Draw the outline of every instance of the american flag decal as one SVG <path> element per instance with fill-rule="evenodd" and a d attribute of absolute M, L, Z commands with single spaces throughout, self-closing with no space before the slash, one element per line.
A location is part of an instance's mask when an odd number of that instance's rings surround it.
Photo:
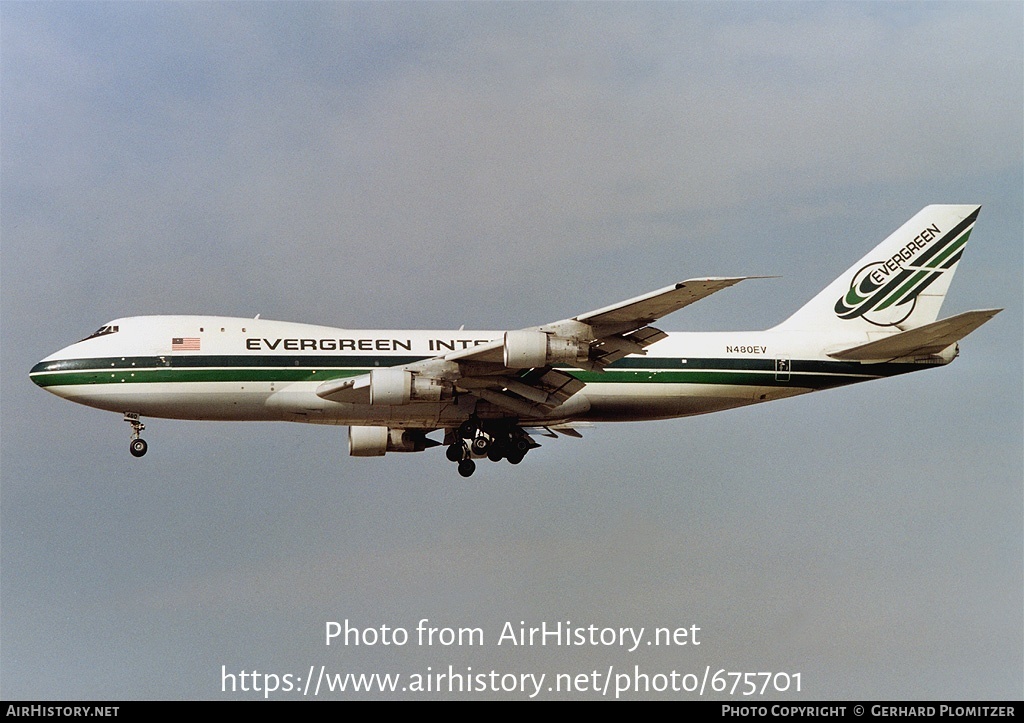
<path fill-rule="evenodd" d="M 186 338 L 176 337 L 172 339 L 171 348 L 172 346 L 172 351 L 196 351 L 200 350 L 200 338 L 196 337 L 184 337 Z"/>

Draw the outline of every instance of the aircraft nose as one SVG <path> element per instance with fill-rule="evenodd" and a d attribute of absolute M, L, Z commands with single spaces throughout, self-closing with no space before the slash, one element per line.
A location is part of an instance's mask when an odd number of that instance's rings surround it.
<path fill-rule="evenodd" d="M 60 371 L 67 368 L 68 362 L 62 359 L 63 350 L 51 355 L 36 363 L 31 369 L 29 373 L 30 378 L 36 385 L 49 391 L 53 391 L 52 387 L 57 381 L 57 376 Z"/>
<path fill-rule="evenodd" d="M 43 387 L 42 375 L 45 371 L 47 365 L 45 361 L 40 361 L 32 367 L 29 373 L 30 379 L 38 386 Z"/>

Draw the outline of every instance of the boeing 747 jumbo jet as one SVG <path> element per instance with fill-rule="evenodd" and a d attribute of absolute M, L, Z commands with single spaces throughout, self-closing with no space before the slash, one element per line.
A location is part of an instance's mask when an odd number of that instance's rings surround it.
<path fill-rule="evenodd" d="M 702 414 L 945 365 L 957 357 L 959 341 L 1002 309 L 974 310 L 937 321 L 938 313 L 980 210 L 976 205 L 929 205 L 782 323 L 763 332 L 667 333 L 651 325 L 658 319 L 750 277 L 698 277 L 561 321 L 514 331 L 349 330 L 277 321 L 209 316 L 160 316 L 119 318 L 34 365 L 29 376 L 39 386 L 70 401 L 123 414 L 132 429 L 130 453 L 139 458 L 147 452 L 141 417 L 205 420 L 274 420 L 349 425 L 348 448 L 353 457 L 382 456 L 387 452 L 416 452 L 442 445 L 462 476 L 471 476 L 480 457 L 517 464 L 538 444 L 534 435 L 580 437 L 577 427 L 588 422 L 653 420 Z M 443 429 L 443 441 L 427 437 Z"/>

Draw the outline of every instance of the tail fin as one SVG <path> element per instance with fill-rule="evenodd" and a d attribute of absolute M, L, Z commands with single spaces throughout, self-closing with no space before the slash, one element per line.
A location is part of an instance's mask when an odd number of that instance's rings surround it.
<path fill-rule="evenodd" d="M 979 205 L 930 205 L 923 209 L 789 318 L 776 328 L 790 330 L 838 331 L 843 333 L 892 332 L 917 328 L 935 321 L 980 209 Z"/>

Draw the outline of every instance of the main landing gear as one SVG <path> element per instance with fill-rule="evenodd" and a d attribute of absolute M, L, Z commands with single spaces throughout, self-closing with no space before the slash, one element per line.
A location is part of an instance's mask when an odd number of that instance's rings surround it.
<path fill-rule="evenodd" d="M 454 431 L 455 440 L 446 449 L 447 460 L 457 463 L 459 474 L 464 477 L 469 477 L 476 471 L 475 457 L 485 457 L 494 462 L 506 459 L 512 464 L 519 464 L 531 448 L 538 446 L 527 434 L 517 427 L 509 427 L 485 429 L 478 418 L 470 418 Z"/>
<path fill-rule="evenodd" d="M 144 456 L 148 450 L 148 444 L 140 436 L 141 431 L 145 429 L 145 425 L 140 420 L 138 413 L 126 412 L 124 415 L 124 421 L 128 422 L 132 428 L 132 436 L 129 447 L 131 455 L 138 458 Z"/>

